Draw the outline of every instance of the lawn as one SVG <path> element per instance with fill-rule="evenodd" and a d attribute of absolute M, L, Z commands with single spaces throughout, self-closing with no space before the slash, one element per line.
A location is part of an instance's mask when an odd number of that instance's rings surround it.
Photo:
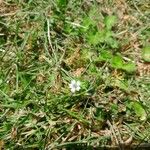
<path fill-rule="evenodd" d="M 64 148 L 69 149 L 91 149 L 101 147 L 124 149 L 126 147 L 134 146 L 138 148 L 142 144 L 146 144 L 150 143 L 150 43 L 150 4 L 149 0 L 0 0 L 0 149 L 13 150 L 24 149 L 29 150 L 37 149 L 41 150 L 60 149 Z"/>

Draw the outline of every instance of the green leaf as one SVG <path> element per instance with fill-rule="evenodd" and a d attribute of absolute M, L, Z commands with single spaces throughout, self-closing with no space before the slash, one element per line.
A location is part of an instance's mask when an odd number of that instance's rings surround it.
<path fill-rule="evenodd" d="M 111 66 L 117 69 L 122 69 L 123 65 L 124 65 L 123 58 L 121 56 L 117 55 L 118 56 L 114 56 L 111 61 Z"/>
<path fill-rule="evenodd" d="M 95 65 L 93 64 L 91 64 L 88 71 L 92 73 L 97 73 L 97 69 Z"/>
<path fill-rule="evenodd" d="M 114 78 L 114 83 L 113 84 L 117 87 L 118 87 L 123 90 L 127 92 L 130 92 L 129 86 L 127 82 L 123 80 L 115 79 Z"/>
<path fill-rule="evenodd" d="M 118 48 L 118 44 L 119 45 L 117 40 L 111 37 L 109 37 L 106 42 L 107 42 L 107 44 L 111 46 L 113 48 Z"/>
<path fill-rule="evenodd" d="M 112 31 L 109 31 L 105 29 L 101 30 L 99 32 L 99 40 L 101 43 L 105 43 L 103 42 L 108 43 L 108 41 L 111 37 L 112 39 L 113 34 Z"/>
<path fill-rule="evenodd" d="M 102 121 L 105 119 L 105 114 L 102 108 L 96 108 L 95 117 L 97 120 Z"/>
<path fill-rule="evenodd" d="M 109 30 L 104 29 L 106 30 L 102 31 L 104 32 L 104 37 L 106 42 L 113 36 L 113 32 Z"/>
<path fill-rule="evenodd" d="M 105 43 L 103 42 L 107 43 L 108 39 L 112 37 L 112 32 L 110 31 L 104 30 L 98 31 L 98 29 L 96 28 L 89 27 L 91 28 L 88 30 L 87 38 L 90 45 L 91 44 L 96 45 L 100 43 Z"/>
<path fill-rule="evenodd" d="M 66 109 L 61 109 L 72 117 L 76 119 L 80 122 L 81 122 L 86 125 L 89 125 L 90 123 L 87 119 L 83 119 L 85 118 L 80 114 L 76 112 L 71 111 Z"/>
<path fill-rule="evenodd" d="M 98 23 L 98 22 L 100 18 L 100 14 L 97 6 L 95 6 L 91 7 L 91 8 L 88 15 L 89 15 L 90 18 L 92 18 L 93 23 L 96 23 L 94 24 Z"/>
<path fill-rule="evenodd" d="M 99 58 L 101 62 L 102 61 L 110 61 L 108 60 L 112 59 L 113 56 L 111 52 L 106 50 L 103 50 L 100 54 Z"/>
<path fill-rule="evenodd" d="M 111 108 L 112 113 L 115 115 L 119 114 L 118 113 L 118 105 L 113 103 L 112 103 L 110 108 Z"/>
<path fill-rule="evenodd" d="M 136 67 L 135 63 L 129 62 L 125 64 L 124 64 L 122 68 L 124 70 L 129 73 L 132 73 L 136 71 Z"/>
<path fill-rule="evenodd" d="M 95 45 L 99 44 L 100 41 L 100 37 L 99 32 L 96 32 L 96 34 L 92 33 L 91 32 L 88 36 L 88 40 L 89 44 Z"/>
<path fill-rule="evenodd" d="M 104 23 L 105 25 L 108 30 L 112 30 L 111 29 L 115 24 L 117 20 L 117 17 L 112 15 L 111 16 L 107 16 L 104 20 Z"/>
<path fill-rule="evenodd" d="M 2 81 L 4 80 L 0 79 L 0 85 L 4 82 Z"/>
<path fill-rule="evenodd" d="M 117 55 L 113 57 L 111 61 L 111 66 L 117 69 L 121 69 L 129 73 L 132 73 L 136 71 L 136 67 L 135 63 L 131 62 L 129 62 L 125 63 L 123 59 L 120 55 Z"/>
<path fill-rule="evenodd" d="M 88 31 L 89 33 L 89 29 L 91 32 L 91 29 L 96 27 L 99 19 L 99 14 L 97 8 L 98 7 L 94 7 L 92 8 L 91 8 L 89 13 L 88 16 L 84 17 L 82 24 L 83 27 L 85 27 L 80 30 L 83 32 L 87 32 Z"/>
<path fill-rule="evenodd" d="M 57 4 L 60 8 L 65 7 L 67 6 L 68 0 L 57 0 Z"/>
<path fill-rule="evenodd" d="M 144 109 L 140 103 L 138 102 L 131 102 L 132 104 L 132 106 L 137 116 L 141 118 L 139 119 L 143 121 L 144 120 L 146 120 L 147 115 Z"/>
<path fill-rule="evenodd" d="M 148 46 L 142 49 L 142 57 L 144 61 L 149 62 L 150 62 L 150 46 Z"/>
<path fill-rule="evenodd" d="M 89 31 L 90 26 L 95 26 L 95 24 L 92 20 L 91 18 L 87 17 L 86 16 L 83 20 L 82 26 L 85 28 L 81 28 L 82 33 L 83 32 L 87 32 L 88 29 Z"/>

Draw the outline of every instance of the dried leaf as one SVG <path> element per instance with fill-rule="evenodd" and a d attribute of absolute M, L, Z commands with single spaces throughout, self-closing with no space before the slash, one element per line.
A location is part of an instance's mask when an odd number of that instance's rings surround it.
<path fill-rule="evenodd" d="M 2 140 L 0 140 L 0 150 L 2 150 L 4 147 L 4 141 Z"/>
<path fill-rule="evenodd" d="M 75 77 L 79 77 L 85 70 L 85 68 L 81 67 L 82 68 L 78 68 L 72 73 Z"/>
<path fill-rule="evenodd" d="M 0 4 L 3 3 L 3 0 L 0 0 Z"/>
<path fill-rule="evenodd" d="M 132 141 L 133 141 L 133 137 L 131 135 L 123 144 L 127 146 L 130 145 L 131 145 Z"/>
<path fill-rule="evenodd" d="M 36 79 L 37 83 L 44 83 L 45 79 L 45 76 L 41 73 L 39 74 L 38 74 Z"/>
<path fill-rule="evenodd" d="M 150 63 L 139 63 L 138 61 L 137 66 L 138 73 L 141 77 L 144 76 L 149 76 L 150 74 Z"/>
<path fill-rule="evenodd" d="M 76 59 L 79 58 L 80 54 L 80 49 L 78 47 L 73 54 L 65 61 L 66 64 L 70 66 L 71 65 L 73 65 Z"/>
<path fill-rule="evenodd" d="M 11 138 L 14 139 L 16 138 L 17 134 L 17 128 L 13 127 L 11 133 Z"/>

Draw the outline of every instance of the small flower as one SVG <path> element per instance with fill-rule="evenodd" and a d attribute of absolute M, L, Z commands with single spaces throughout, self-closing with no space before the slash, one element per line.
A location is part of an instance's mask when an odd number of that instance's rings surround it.
<path fill-rule="evenodd" d="M 70 84 L 69 85 L 70 88 L 72 93 L 76 93 L 75 92 L 80 90 L 80 81 L 78 81 L 72 80 Z"/>

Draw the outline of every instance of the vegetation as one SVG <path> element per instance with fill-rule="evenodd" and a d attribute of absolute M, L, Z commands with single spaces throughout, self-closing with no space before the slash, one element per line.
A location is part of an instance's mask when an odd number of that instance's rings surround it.
<path fill-rule="evenodd" d="M 100 146 L 117 146 L 121 149 L 122 145 L 126 146 L 143 143 L 150 143 L 150 63 L 150 6 L 148 0 L 88 0 L 7 0 L 5 1 L 0 1 L 0 100 L 0 149 L 54 149 L 76 145 L 95 147 Z"/>

